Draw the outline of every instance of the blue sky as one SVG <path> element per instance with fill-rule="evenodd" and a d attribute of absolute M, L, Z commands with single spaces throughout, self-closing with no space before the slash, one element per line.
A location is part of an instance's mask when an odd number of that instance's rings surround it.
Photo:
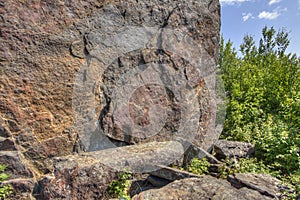
<path fill-rule="evenodd" d="M 222 18 L 221 32 L 227 41 L 229 39 L 234 42 L 234 46 L 238 49 L 242 41 L 245 34 L 247 33 L 255 38 L 257 43 L 261 36 L 261 32 L 262 28 L 266 25 L 269 27 L 273 26 L 277 30 L 283 28 L 289 32 L 290 42 L 291 40 L 290 46 L 287 51 L 289 52 L 296 53 L 300 57 L 300 0 L 220 0 L 221 4 L 221 20 Z"/>

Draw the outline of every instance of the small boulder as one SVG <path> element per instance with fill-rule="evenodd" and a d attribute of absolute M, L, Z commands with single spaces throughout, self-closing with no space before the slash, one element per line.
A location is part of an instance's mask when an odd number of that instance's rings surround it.
<path fill-rule="evenodd" d="M 108 167 L 104 165 L 98 161 L 90 157 L 84 156 L 75 155 L 73 156 L 69 156 L 62 158 L 57 159 L 54 164 L 55 171 L 54 172 L 54 176 L 47 176 L 43 177 L 39 184 L 38 188 L 35 195 L 36 199 L 45 199 L 43 200 L 52 199 L 102 199 L 105 195 L 111 181 L 117 178 L 117 171 Z"/>
<path fill-rule="evenodd" d="M 270 197 L 274 198 L 279 197 L 281 193 L 280 190 L 279 186 L 281 183 L 281 181 L 272 176 L 268 174 L 260 174 L 242 173 L 238 173 L 233 175 L 228 176 L 228 180 L 233 186 L 237 188 L 246 187 L 257 191 L 264 195 L 270 196 Z"/>
<path fill-rule="evenodd" d="M 232 157 L 238 158 L 242 158 L 249 157 L 254 154 L 254 146 L 250 143 L 238 142 L 234 141 L 220 140 L 216 142 L 216 143 L 214 146 L 214 150 L 216 158 L 219 160 L 227 158 L 234 158 Z"/>

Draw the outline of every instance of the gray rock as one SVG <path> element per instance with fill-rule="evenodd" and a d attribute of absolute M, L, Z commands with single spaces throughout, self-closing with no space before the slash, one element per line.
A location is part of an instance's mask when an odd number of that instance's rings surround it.
<path fill-rule="evenodd" d="M 271 196 L 269 197 L 275 198 L 279 197 L 281 193 L 279 186 L 281 183 L 281 181 L 270 175 L 266 174 L 261 174 L 241 173 L 237 173 L 239 174 L 235 174 L 232 176 L 228 176 L 228 181 L 230 181 L 234 187 L 240 188 L 242 187 L 246 187 L 259 192 L 264 195 Z"/>
<path fill-rule="evenodd" d="M 195 174 L 184 171 L 161 165 L 158 167 L 160 168 L 155 171 L 150 172 L 151 175 L 155 176 L 171 181 L 178 180 L 186 178 L 195 177 L 200 177 L 200 176 Z"/>
<path fill-rule="evenodd" d="M 164 179 L 161 179 L 157 177 L 152 176 L 148 174 L 143 174 L 137 173 L 139 174 L 133 174 L 133 175 L 130 188 L 129 189 L 129 194 L 131 197 L 144 191 L 151 189 L 157 189 L 160 187 L 161 187 L 162 183 L 167 183 L 163 185 L 165 185 L 169 183 L 170 182 Z M 156 181 L 152 183 L 156 184 L 154 185 L 159 185 L 159 187 L 158 186 L 154 186 L 150 181 Z"/>
<path fill-rule="evenodd" d="M 5 127 L 1 126 L 1 123 L 0 125 L 0 137 L 7 138 L 11 136 L 11 134 Z"/>
<path fill-rule="evenodd" d="M 222 159 L 229 158 L 234 158 L 232 157 L 239 158 L 243 158 L 248 157 L 254 154 L 254 145 L 253 145 L 250 143 L 239 142 L 233 141 L 222 140 L 218 140 L 214 146 L 214 150 L 216 158 L 220 160 Z"/>
<path fill-rule="evenodd" d="M 80 58 L 85 58 L 84 47 L 84 42 L 81 40 L 77 40 L 79 41 L 74 41 L 71 45 L 70 49 L 73 56 Z"/>
<path fill-rule="evenodd" d="M 194 158 L 203 159 L 201 158 L 206 158 L 209 163 L 214 164 L 218 164 L 222 163 L 218 160 L 212 155 L 203 149 L 196 146 L 195 145 L 191 144 L 189 148 L 186 151 L 184 155 L 184 162 L 183 160 L 184 165 L 186 165 L 191 162 L 192 159 Z"/>
<path fill-rule="evenodd" d="M 4 11 L 0 13 L 1 37 L 0 62 L 2 67 L 0 71 L 0 116 L 0 137 L 8 138 L 7 130 L 11 131 L 12 141 L 17 141 L 18 148 L 24 153 L 25 160 L 38 176 L 52 171 L 53 157 L 71 154 L 73 150 L 78 152 L 84 149 L 91 151 L 112 146 L 101 144 L 102 136 L 132 144 L 146 143 L 156 141 L 163 142 L 183 138 L 206 150 L 210 148 L 220 134 L 215 132 L 216 105 L 214 91 L 216 63 L 218 59 L 218 53 L 220 22 L 220 6 L 218 0 L 205 1 L 189 0 L 155 0 L 85 1 L 73 0 L 69 1 L 57 0 L 55 4 L 49 2 L 29 4 L 23 1 L 7 0 L 0 4 Z M 136 86 L 137 81 L 142 84 Z M 102 131 L 95 131 L 97 127 Z M 80 142 L 76 141 L 79 135 Z M 144 96 L 149 101 L 144 101 Z"/>
<path fill-rule="evenodd" d="M 151 170 L 150 171 L 160 168 L 160 164 L 171 162 L 178 157 L 178 149 L 180 146 L 182 151 L 181 143 L 176 142 L 153 142 L 151 143 L 113 148 L 100 151 L 89 152 L 73 155 L 63 157 L 59 157 L 54 160 L 54 177 L 45 176 L 40 182 L 40 188 L 36 196 L 39 199 L 61 199 L 65 198 L 70 199 L 76 198 L 81 199 L 87 199 L 102 198 L 110 182 L 116 178 L 117 173 L 124 171 L 131 171 L 135 172 Z M 182 153 L 180 150 L 179 152 L 180 156 Z"/>
<path fill-rule="evenodd" d="M 34 179 L 24 179 L 18 178 L 20 179 L 14 179 L 8 180 L 3 182 L 3 184 L 10 184 L 13 188 L 13 192 L 9 197 L 8 199 L 18 199 L 31 200 L 35 199 L 32 194 L 32 193 L 34 189 Z"/>
<path fill-rule="evenodd" d="M 0 163 L 7 165 L 6 170 L 5 168 L 5 173 L 9 175 L 10 176 L 9 179 L 22 178 L 32 178 L 33 176 L 33 172 L 29 169 L 24 161 L 24 157 L 19 152 L 15 151 L 0 151 Z"/>
<path fill-rule="evenodd" d="M 153 185 L 153 186 L 158 187 L 162 187 L 168 184 L 169 183 L 171 182 L 169 181 L 168 181 L 165 179 L 160 178 L 155 176 L 151 176 L 151 175 L 147 177 L 147 181 Z"/>
<path fill-rule="evenodd" d="M 18 150 L 16 148 L 15 142 L 10 138 L 6 138 L 0 137 L 0 151 L 14 151 Z"/>
<path fill-rule="evenodd" d="M 117 179 L 117 171 L 102 164 L 98 161 L 92 158 L 93 157 L 75 155 L 77 156 L 70 156 L 63 158 L 59 158 L 55 160 L 54 167 L 55 167 L 54 176 L 47 176 L 43 177 L 41 181 L 39 181 L 39 185 L 35 195 L 36 199 L 45 199 L 43 200 L 52 199 L 101 199 L 107 195 L 106 191 L 108 188 L 109 184 L 112 180 Z"/>
<path fill-rule="evenodd" d="M 85 42 L 87 65 L 83 65 L 76 79 L 73 102 L 75 119 L 75 124 L 82 142 L 88 151 L 99 150 L 104 144 L 102 139 L 96 140 L 103 134 L 112 140 L 125 142 L 125 144 L 135 144 L 159 141 L 186 140 L 206 150 L 210 149 L 213 144 L 219 137 L 219 133 L 215 131 L 216 106 L 215 95 L 215 72 L 219 31 L 219 1 L 185 1 L 181 0 L 161 2 L 157 0 L 153 1 L 130 1 L 120 1 L 113 5 L 108 5 L 98 14 L 93 17 L 95 28 L 91 31 L 87 32 L 84 38 Z M 99 125 L 100 131 L 95 132 Z M 94 103 L 96 97 L 97 107 Z M 110 26 L 105 26 L 107 22 Z M 95 115 L 99 117 L 95 120 Z"/>
<path fill-rule="evenodd" d="M 219 200 L 223 199 L 238 200 L 257 200 L 270 199 L 270 198 L 262 195 L 258 192 L 247 188 L 237 189 L 231 186 L 226 180 L 220 179 L 215 178 L 210 176 L 203 176 L 198 178 L 188 178 L 175 181 L 159 189 L 154 189 L 148 190 L 136 195 L 131 199 L 136 200 L 158 200 L 165 199 L 163 200 L 180 199 L 190 200 L 201 199 L 206 199 Z"/>
<path fill-rule="evenodd" d="M 152 142 L 144 144 L 135 145 L 113 148 L 97 151 L 82 153 L 81 155 L 90 157 L 106 165 L 119 171 L 128 170 L 132 172 L 151 172 L 161 168 L 161 165 L 168 165 L 177 162 L 178 158 L 183 154 L 183 148 L 180 142 L 171 141 L 169 142 Z"/>

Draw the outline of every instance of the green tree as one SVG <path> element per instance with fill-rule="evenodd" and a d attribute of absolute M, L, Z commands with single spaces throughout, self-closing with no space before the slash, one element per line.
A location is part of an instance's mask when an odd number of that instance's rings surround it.
<path fill-rule="evenodd" d="M 239 49 L 240 54 L 238 54 L 231 41 L 225 42 L 224 38 L 221 39 L 219 65 L 224 83 L 227 96 L 227 114 L 224 126 L 222 137 L 229 139 L 255 143 L 256 147 L 257 157 L 263 160 L 270 170 L 279 176 L 291 176 L 294 174 L 299 174 L 300 162 L 300 73 L 300 58 L 295 55 L 297 54 L 285 53 L 290 43 L 288 34 L 284 29 L 277 31 L 273 28 L 264 27 L 262 31 L 262 36 L 257 46 L 252 36 L 246 35 Z"/>

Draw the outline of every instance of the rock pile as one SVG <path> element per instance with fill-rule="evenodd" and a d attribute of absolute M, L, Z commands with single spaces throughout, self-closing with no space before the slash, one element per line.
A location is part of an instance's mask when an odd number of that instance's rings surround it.
<path fill-rule="evenodd" d="M 138 178 L 133 180 L 130 190 L 128 191 L 134 200 L 143 199 L 147 200 L 160 199 L 243 199 L 280 199 L 282 192 L 280 189 L 281 181 L 267 174 L 256 174 L 244 173 L 246 174 L 237 173 L 233 175 L 228 175 L 227 180 L 207 175 L 198 175 L 166 166 L 161 165 L 157 165 L 157 169 L 145 173 L 141 178 L 139 173 L 133 175 Z M 119 150 L 113 149 L 97 152 L 92 152 L 55 159 L 55 172 L 53 177 L 46 176 L 40 183 L 40 190 L 36 196 L 43 199 L 95 199 L 100 198 L 105 199 L 109 198 L 107 191 L 110 182 L 115 179 L 120 171 L 108 167 L 102 164 L 101 158 L 106 159 L 104 162 L 108 162 L 106 157 L 102 154 L 113 152 L 117 155 L 122 152 L 121 148 L 131 148 L 132 151 L 142 151 L 134 157 L 124 155 L 123 159 L 115 162 L 126 162 L 131 163 L 131 166 L 140 167 L 140 161 L 149 158 L 147 154 L 156 150 L 159 143 L 155 143 L 156 145 L 145 144 L 126 147 L 119 147 Z M 229 142 L 239 148 L 250 144 L 237 142 Z M 214 158 L 212 164 L 218 160 L 207 152 L 204 152 L 207 157 Z M 152 156 L 156 159 L 160 159 L 159 154 Z M 159 146 L 166 146 L 169 144 L 164 142 Z M 115 158 L 111 157 L 109 162 L 114 162 Z M 216 175 L 213 171 L 211 174 Z M 217 161 L 221 165 L 221 161 Z M 234 154 L 229 155 L 234 157 Z"/>

